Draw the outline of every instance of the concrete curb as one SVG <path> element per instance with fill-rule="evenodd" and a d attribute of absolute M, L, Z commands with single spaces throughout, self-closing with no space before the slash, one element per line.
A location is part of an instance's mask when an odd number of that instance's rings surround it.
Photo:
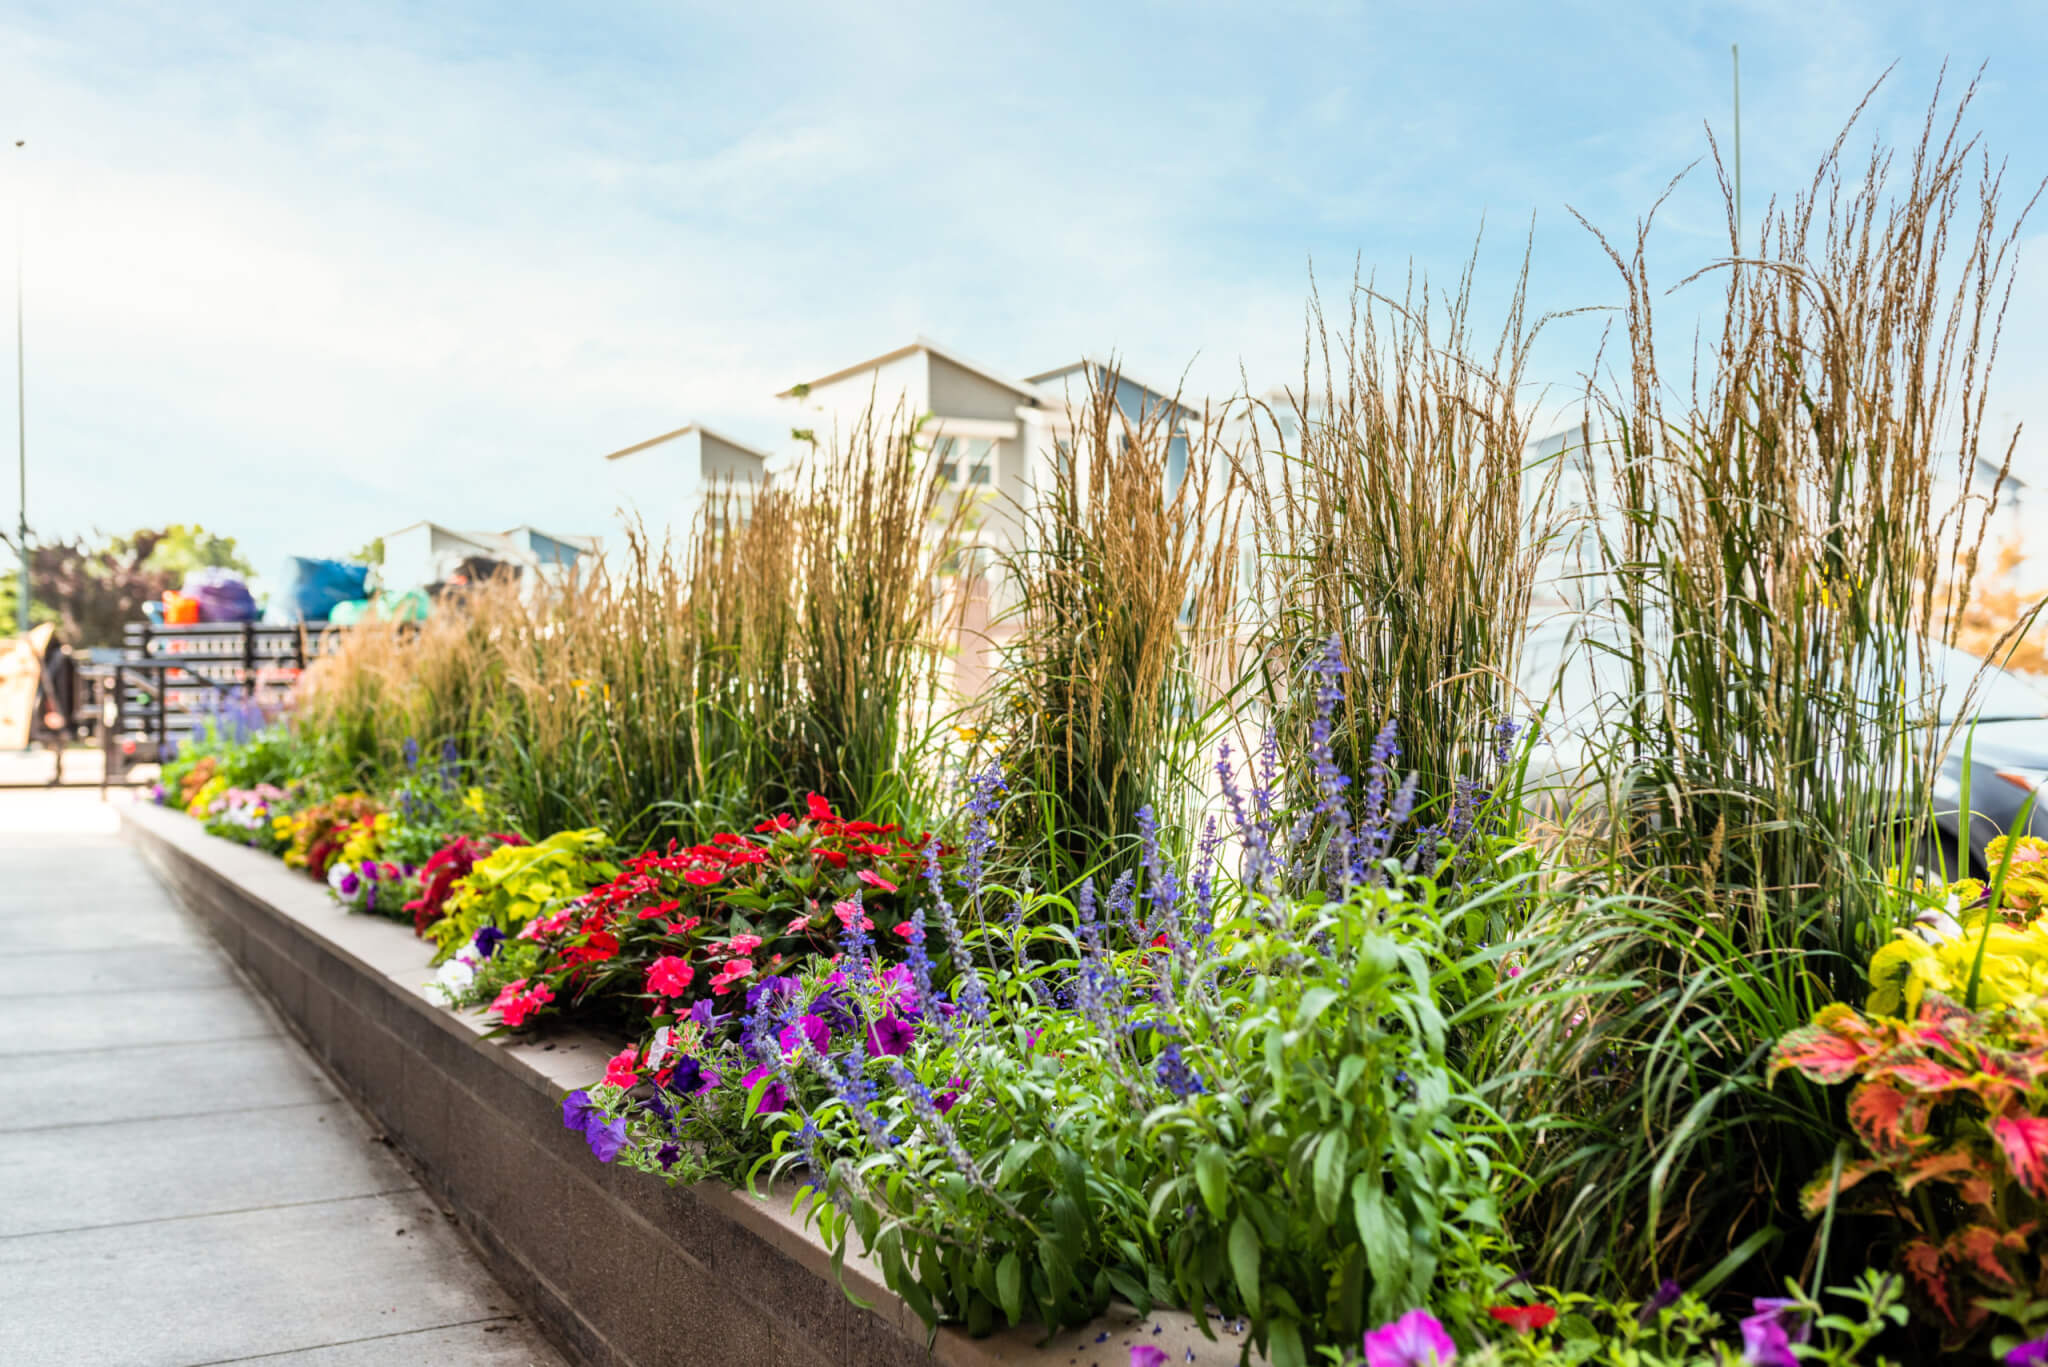
<path fill-rule="evenodd" d="M 215 838 L 181 814 L 139 802 L 121 807 L 123 829 L 166 883 L 270 999 L 340 1085 L 372 1116 L 476 1242 L 496 1276 L 574 1353 L 597 1367 L 716 1362 L 735 1367 L 861 1367 L 928 1362 L 957 1367 L 1038 1364 L 1049 1367 L 1121 1367 L 1133 1342 L 1159 1345 L 1174 1362 L 1236 1362 L 1240 1340 L 1206 1340 L 1189 1316 L 1116 1314 L 1048 1342 L 1029 1327 L 978 1340 L 944 1329 L 932 1341 L 913 1312 L 885 1288 L 872 1265 L 848 1253 L 844 1285 L 873 1308 L 854 1305 L 834 1278 L 827 1250 L 791 1211 L 786 1189 L 761 1200 L 713 1183 L 671 1188 L 641 1173 L 601 1166 L 560 1122 L 560 1096 L 599 1077 L 618 1043 L 567 1027 L 529 1041 L 484 1040 L 485 1022 L 447 1010 L 427 995 L 427 949 L 399 923 L 341 912 L 322 888 L 268 855 Z"/>

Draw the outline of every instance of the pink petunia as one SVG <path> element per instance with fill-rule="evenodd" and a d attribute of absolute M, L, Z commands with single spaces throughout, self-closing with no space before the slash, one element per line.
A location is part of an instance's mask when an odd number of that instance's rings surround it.
<path fill-rule="evenodd" d="M 922 929 L 918 924 L 912 921 L 906 920 L 892 927 L 892 932 L 905 940 L 911 940 L 921 935 Z"/>
<path fill-rule="evenodd" d="M 762 941 L 759 936 L 751 934 L 739 934 L 731 937 L 725 947 L 726 951 L 739 956 L 748 956 L 761 946 Z"/>
<path fill-rule="evenodd" d="M 785 930 L 785 934 L 794 935 L 804 933 L 809 927 L 808 917 L 804 915 L 797 915 L 791 919 Z"/>
<path fill-rule="evenodd" d="M 850 929 L 857 928 L 864 931 L 871 931 L 874 927 L 873 921 L 865 915 L 859 903 L 855 901 L 839 901 L 834 904 L 833 910 L 843 926 Z"/>
<path fill-rule="evenodd" d="M 1164 1350 L 1152 1344 L 1133 1344 L 1129 1350 L 1129 1367 L 1161 1367 L 1169 1359 Z"/>
<path fill-rule="evenodd" d="M 1426 1310 L 1418 1308 L 1364 1335 L 1363 1343 L 1367 1367 L 1449 1367 L 1456 1359 L 1456 1345 L 1438 1320 Z"/>
<path fill-rule="evenodd" d="M 647 984 L 649 992 L 669 997 L 680 997 L 687 991 L 694 977 L 694 968 L 684 959 L 676 956 L 666 955 L 655 960 L 648 973 Z"/>

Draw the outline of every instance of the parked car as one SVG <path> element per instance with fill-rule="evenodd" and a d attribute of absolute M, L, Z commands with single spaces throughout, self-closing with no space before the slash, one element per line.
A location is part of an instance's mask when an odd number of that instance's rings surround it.
<path fill-rule="evenodd" d="M 2026 833 L 2048 838 L 2048 694 L 2026 679 L 1961 649 L 1930 643 L 1923 677 L 1918 659 L 1910 664 L 1905 693 L 1926 699 L 1918 728 L 1931 745 L 1948 744 L 1933 789 L 1935 828 L 1917 852 L 1918 863 L 1959 877 L 1967 847 L 1967 873 L 1985 874 L 1984 846 L 1997 836 L 2019 830 L 2024 815 Z M 1543 734 L 1531 759 L 1527 781 L 1541 808 L 1556 814 L 1598 800 L 1597 745 L 1604 719 L 1631 687 L 1624 657 L 1613 653 L 1621 638 L 1583 620 L 1549 622 L 1534 628 L 1525 647 L 1518 685 L 1529 705 L 1543 707 Z M 1966 790 L 1973 815 L 1965 840 L 1961 808 Z"/>

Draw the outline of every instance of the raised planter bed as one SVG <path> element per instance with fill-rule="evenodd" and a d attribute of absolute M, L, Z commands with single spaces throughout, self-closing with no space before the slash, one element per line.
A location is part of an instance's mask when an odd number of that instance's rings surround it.
<path fill-rule="evenodd" d="M 122 808 L 123 827 L 168 885 L 279 1009 L 338 1083 L 366 1109 L 478 1244 L 496 1274 L 573 1354 L 602 1367 L 711 1362 L 741 1367 L 848 1367 L 933 1361 L 967 1367 L 1038 1363 L 1048 1367 L 1125 1367 L 1130 1343 L 1156 1344 L 1176 1363 L 1235 1363 L 1241 1343 L 1205 1339 L 1185 1315 L 1117 1315 L 1044 1343 L 1040 1332 L 1022 1328 L 979 1341 L 947 1329 L 929 1343 L 925 1327 L 864 1262 L 849 1255 L 844 1281 L 871 1309 L 850 1302 L 833 1273 L 827 1251 L 791 1210 L 788 1190 L 757 1198 L 714 1184 L 672 1188 L 636 1171 L 604 1167 L 560 1121 L 560 1097 L 600 1076 L 617 1043 L 565 1027 L 531 1040 L 485 1040 L 485 1022 L 449 1011 L 427 995 L 427 948 L 400 924 L 342 912 L 319 886 L 267 855 L 212 837 L 179 813 L 136 803 Z"/>

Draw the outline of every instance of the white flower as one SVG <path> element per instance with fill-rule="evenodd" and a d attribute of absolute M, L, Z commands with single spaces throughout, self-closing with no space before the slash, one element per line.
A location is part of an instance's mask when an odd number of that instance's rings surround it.
<path fill-rule="evenodd" d="M 1921 910 L 1915 918 L 1916 932 L 1931 945 L 1938 945 L 1963 935 L 1963 928 L 1951 913 L 1958 909 L 1957 900 L 1953 895 L 1950 899 L 1950 912 L 1929 909 Z"/>
<path fill-rule="evenodd" d="M 476 976 L 475 965 L 458 957 L 446 962 L 437 973 L 432 986 L 451 1004 L 459 1001 L 472 985 Z"/>
<path fill-rule="evenodd" d="M 344 862 L 337 861 L 330 866 L 326 880 L 330 888 L 339 896 L 343 895 L 342 888 L 344 880 L 349 878 L 353 872 L 351 866 Z"/>
<path fill-rule="evenodd" d="M 642 1066 L 649 1071 L 660 1068 L 673 1051 L 676 1031 L 672 1028 L 665 1026 L 656 1031 L 648 1047 L 646 1058 Z"/>

